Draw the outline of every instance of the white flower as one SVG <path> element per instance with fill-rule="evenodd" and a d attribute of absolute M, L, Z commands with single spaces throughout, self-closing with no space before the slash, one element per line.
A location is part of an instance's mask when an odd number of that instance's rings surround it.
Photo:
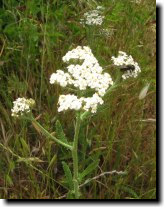
<path fill-rule="evenodd" d="M 88 25 L 101 25 L 103 22 L 103 20 L 105 16 L 102 15 L 102 10 L 104 10 L 104 7 L 100 6 L 99 6 L 94 10 L 92 10 L 88 12 L 84 13 L 84 19 L 81 19 L 80 22 L 81 24 L 85 24 L 84 23 Z"/>
<path fill-rule="evenodd" d="M 67 73 L 65 73 L 61 70 L 57 70 L 57 72 L 52 74 L 50 78 L 50 83 L 52 84 L 56 83 L 56 82 L 60 84 L 60 86 L 64 87 L 68 85 L 67 84 L 71 82 L 71 78 L 69 74 Z"/>
<path fill-rule="evenodd" d="M 60 95 L 58 103 L 59 105 L 58 112 L 59 112 L 70 109 L 71 110 L 79 110 L 81 108 L 81 104 L 82 104 L 80 100 L 77 97 L 77 96 L 70 94 L 66 95 Z"/>
<path fill-rule="evenodd" d="M 19 98 L 14 101 L 13 103 L 14 105 L 12 109 L 11 110 L 12 114 L 10 114 L 14 117 L 17 117 L 22 116 L 22 115 L 30 112 L 31 111 L 31 107 L 33 107 L 35 103 L 36 102 L 32 99 L 27 99 L 23 97 L 24 98 Z"/>
<path fill-rule="evenodd" d="M 98 10 L 102 10 L 106 9 L 102 6 L 97 6 L 96 10 L 97 9 Z"/>
<path fill-rule="evenodd" d="M 128 56 L 125 52 L 119 51 L 119 53 L 118 57 L 116 57 L 112 56 L 111 60 L 113 61 L 114 65 L 119 66 L 128 66 L 130 65 L 134 67 L 134 70 L 132 70 L 130 69 L 125 72 L 124 73 L 122 76 L 123 79 L 126 79 L 130 77 L 134 77 L 134 78 L 138 76 L 138 73 L 142 72 L 141 71 L 141 70 L 137 62 L 135 62 L 131 55 Z"/>
<path fill-rule="evenodd" d="M 57 72 L 52 74 L 50 78 L 50 83 L 52 84 L 57 83 L 61 86 L 64 87 L 68 85 L 72 85 L 77 88 L 81 90 L 85 90 L 88 88 L 94 89 L 100 96 L 104 96 L 104 95 L 109 86 L 114 84 L 113 83 L 111 76 L 107 73 L 102 73 L 103 69 L 102 68 L 99 64 L 97 60 L 94 56 L 90 48 L 86 46 L 83 47 L 79 46 L 78 47 L 66 53 L 66 54 L 62 59 L 63 61 L 67 63 L 72 59 L 78 59 L 83 61 L 82 65 L 76 64 L 77 65 L 72 64 L 67 67 L 67 69 L 68 73 L 65 73 L 61 70 L 57 70 Z"/>
<path fill-rule="evenodd" d="M 114 32 L 116 29 L 109 27 L 111 28 L 102 28 L 99 30 L 99 34 L 104 36 L 108 38 L 112 36 L 114 33 Z"/>
<path fill-rule="evenodd" d="M 67 68 L 68 73 L 65 73 L 61 70 L 57 70 L 57 72 L 52 74 L 50 78 L 50 83 L 52 84 L 57 83 L 63 87 L 68 85 L 72 85 L 80 90 L 80 91 L 89 89 L 93 89 L 95 93 L 94 93 L 92 97 L 85 98 L 85 97 L 78 98 L 78 97 L 72 94 L 64 95 L 60 95 L 58 103 L 59 107 L 58 110 L 59 112 L 64 111 L 69 109 L 72 110 L 78 110 L 82 109 L 86 111 L 90 111 L 95 114 L 98 104 L 102 104 L 103 102 L 102 98 L 105 94 L 110 85 L 114 85 L 111 76 L 107 73 L 103 73 L 103 70 L 94 56 L 90 48 L 86 46 L 79 46 L 72 50 L 67 52 L 65 56 L 61 59 L 68 64 L 71 59 L 74 59 L 82 61 L 82 65 L 76 64 L 70 64 Z"/>
<path fill-rule="evenodd" d="M 99 96 L 96 92 L 92 97 L 84 98 L 82 98 L 83 102 L 85 103 L 83 107 L 84 110 L 87 111 L 92 111 L 90 112 L 94 113 L 98 110 L 97 109 L 98 104 L 103 104 L 104 102 L 100 96 L 99 98 Z"/>
<path fill-rule="evenodd" d="M 142 0 L 131 0 L 132 3 L 140 4 Z"/>
<path fill-rule="evenodd" d="M 58 112 L 69 110 L 77 110 L 75 111 L 82 109 L 86 111 L 92 111 L 90 112 L 94 113 L 98 110 L 97 109 L 98 104 L 103 104 L 103 101 L 101 97 L 99 97 L 99 95 L 95 93 L 92 97 L 85 98 L 85 97 L 78 98 L 78 97 L 72 94 L 64 95 L 60 95 L 58 103 L 59 107 L 58 108 Z"/>

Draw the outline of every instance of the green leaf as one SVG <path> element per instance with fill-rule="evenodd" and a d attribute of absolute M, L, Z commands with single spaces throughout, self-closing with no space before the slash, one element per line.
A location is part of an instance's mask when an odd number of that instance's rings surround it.
<path fill-rule="evenodd" d="M 67 139 L 63 131 L 63 129 L 59 120 L 57 120 L 56 123 L 56 134 L 58 139 L 66 143 L 67 145 L 68 143 Z"/>
<path fill-rule="evenodd" d="M 13 172 L 15 168 L 15 164 L 14 161 L 10 161 L 9 164 L 9 171 L 12 172 Z"/>
<path fill-rule="evenodd" d="M 52 168 L 56 163 L 57 159 L 57 155 L 55 154 L 52 158 L 49 164 L 47 169 Z"/>
<path fill-rule="evenodd" d="M 74 199 L 74 195 L 72 191 L 69 191 L 67 194 L 67 199 Z"/>
<path fill-rule="evenodd" d="M 23 151 L 25 155 L 26 156 L 29 152 L 30 154 L 30 150 L 28 145 L 24 139 L 25 138 L 20 138 L 21 146 L 22 144 Z"/>
<path fill-rule="evenodd" d="M 8 24 L 5 28 L 3 32 L 6 34 L 4 35 L 7 35 L 10 40 L 18 38 L 19 27 L 17 25 L 13 24 Z"/>
<path fill-rule="evenodd" d="M 6 179 L 6 184 L 9 186 L 13 186 L 14 184 L 10 176 L 8 175 L 6 175 L 5 181 Z"/>
<path fill-rule="evenodd" d="M 132 197 L 136 199 L 140 199 L 140 198 L 136 192 L 131 188 L 127 186 L 122 186 L 124 185 L 120 186 L 121 190 L 122 190 L 129 193 L 131 196 L 132 194 Z"/>
<path fill-rule="evenodd" d="M 81 180 L 90 173 L 94 170 L 95 170 L 98 165 L 99 161 L 100 160 L 98 160 L 94 162 L 89 165 L 80 175 L 80 180 Z"/>
<path fill-rule="evenodd" d="M 72 174 L 68 165 L 63 161 L 62 164 L 63 164 L 63 168 L 65 173 L 66 179 L 69 186 L 70 190 L 73 190 L 73 181 Z"/>
<path fill-rule="evenodd" d="M 30 157 L 28 158 L 20 158 L 16 161 L 19 162 L 23 162 L 28 163 L 35 162 L 40 163 L 44 162 L 44 161 L 36 157 Z"/>

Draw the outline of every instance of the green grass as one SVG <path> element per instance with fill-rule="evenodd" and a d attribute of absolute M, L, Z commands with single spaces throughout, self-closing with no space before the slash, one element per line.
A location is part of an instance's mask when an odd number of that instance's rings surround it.
<path fill-rule="evenodd" d="M 66 194 L 67 192 L 62 160 L 72 166 L 70 152 L 53 142 L 46 139 L 37 128 L 28 122 L 15 120 L 11 116 L 12 101 L 19 97 L 32 97 L 36 102 L 34 114 L 45 128 L 51 132 L 56 131 L 56 120 L 60 121 L 68 138 L 72 139 L 74 134 L 74 121 L 72 112 L 57 113 L 57 103 L 59 94 L 68 92 L 58 86 L 50 86 L 49 81 L 50 75 L 58 69 L 63 69 L 62 57 L 70 50 L 79 45 L 89 45 L 102 67 L 111 65 L 111 56 L 116 54 L 121 50 L 131 54 L 141 67 L 142 71 L 138 78 L 125 81 L 105 99 L 106 108 L 88 119 L 82 126 L 79 138 L 79 170 L 83 170 L 88 165 L 99 160 L 99 166 L 86 178 L 93 178 L 103 172 L 115 170 L 120 171 L 126 171 L 127 175 L 106 175 L 90 182 L 81 188 L 81 198 L 86 199 L 156 199 L 156 122 L 140 121 L 144 119 L 156 119 L 156 68 L 155 39 L 156 35 L 153 29 L 156 16 L 156 6 L 154 0 L 142 0 L 140 4 L 133 3 L 128 0 L 106 0 L 100 1 L 70 0 L 34 0 L 30 1 L 2 0 L 0 4 L 0 199 L 56 199 Z M 104 24 L 99 27 L 84 27 L 78 22 L 85 12 L 95 8 L 96 2 L 106 8 L 105 12 L 106 18 Z M 151 83 L 147 96 L 141 101 L 138 97 L 140 92 L 147 83 Z M 98 32 L 102 28 L 113 28 L 112 33 L 108 38 Z M 115 79 L 115 69 L 109 66 L 107 70 Z"/>

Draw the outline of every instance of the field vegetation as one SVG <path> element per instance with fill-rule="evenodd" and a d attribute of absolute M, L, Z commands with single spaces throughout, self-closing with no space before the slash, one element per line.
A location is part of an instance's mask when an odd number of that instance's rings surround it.
<path fill-rule="evenodd" d="M 73 0 L 0 0 L 0 7 L 0 199 L 70 199 L 68 192 L 68 182 L 63 170 L 66 164 L 72 169 L 71 153 L 53 141 L 48 139 L 35 124 L 25 120 L 14 119 L 11 115 L 11 110 L 13 106 L 13 101 L 19 97 L 33 98 L 36 103 L 33 114 L 43 127 L 51 133 L 58 134 L 62 127 L 67 137 L 72 141 L 74 134 L 74 128 L 75 120 L 73 111 L 57 112 L 57 103 L 60 94 L 65 94 L 69 92 L 67 88 L 62 88 L 58 85 L 50 85 L 49 81 L 50 75 L 60 69 L 64 69 L 62 58 L 68 51 L 80 46 L 89 46 L 99 63 L 115 80 L 118 69 L 112 65 L 111 57 L 118 54 L 118 51 L 123 51 L 132 56 L 139 64 L 141 71 L 138 77 L 126 79 L 104 99 L 104 108 L 91 115 L 82 123 L 79 135 L 78 154 L 79 170 L 83 171 L 91 163 L 95 168 L 85 174 L 85 181 L 90 178 L 90 182 L 82 182 L 80 199 L 156 199 L 156 69 L 156 2 L 152 0 Z M 103 5 L 105 18 L 102 25 L 93 26 L 80 24 L 80 20 L 85 13 L 98 7 Z M 140 92 L 149 84 L 148 93 L 141 99 L 139 98 Z M 104 173 L 111 171 L 123 172 L 108 174 Z M 57 128 L 57 121 L 61 122 Z"/>

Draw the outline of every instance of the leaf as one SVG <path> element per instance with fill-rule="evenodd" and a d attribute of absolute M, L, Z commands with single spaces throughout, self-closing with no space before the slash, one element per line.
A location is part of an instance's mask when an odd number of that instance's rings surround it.
<path fill-rule="evenodd" d="M 67 194 L 67 199 L 75 199 L 74 196 L 75 195 L 71 192 L 73 191 L 69 191 Z"/>
<path fill-rule="evenodd" d="M 42 134 L 42 132 L 40 128 L 35 124 L 36 123 L 32 121 L 32 124 L 36 130 L 39 134 Z"/>
<path fill-rule="evenodd" d="M 37 163 L 45 162 L 36 157 L 30 157 L 28 158 L 20 158 L 16 161 L 19 162 L 28 162 L 26 163 L 31 162 L 39 162 Z"/>
<path fill-rule="evenodd" d="M 72 174 L 69 167 L 66 163 L 66 162 L 63 161 L 62 164 L 63 164 L 63 168 L 65 173 L 66 179 L 69 186 L 70 190 L 73 190 L 73 181 Z"/>
<path fill-rule="evenodd" d="M 11 186 L 15 185 L 14 184 L 10 176 L 8 175 L 6 175 L 6 181 L 7 185 Z"/>
<path fill-rule="evenodd" d="M 131 196 L 132 194 L 132 198 L 133 197 L 136 199 L 140 199 L 140 198 L 135 191 L 131 188 L 127 186 L 122 186 L 124 185 L 120 186 L 121 190 L 122 190 L 129 193 Z"/>
<path fill-rule="evenodd" d="M 54 155 L 51 160 L 49 164 L 47 169 L 48 169 L 54 166 L 57 160 L 57 155 Z"/>
<path fill-rule="evenodd" d="M 22 138 L 20 138 L 20 140 L 23 150 L 24 153 L 25 151 L 25 154 L 30 153 L 30 150 L 28 145 L 24 139 Z"/>
<path fill-rule="evenodd" d="M 94 170 L 95 170 L 98 165 L 99 161 L 99 160 L 96 161 L 91 163 L 80 175 L 80 180 L 81 180 L 90 173 Z"/>
<path fill-rule="evenodd" d="M 13 24 L 9 24 L 5 27 L 4 31 L 5 35 L 7 35 L 10 40 L 15 39 L 19 38 L 18 37 L 19 31 L 19 27 L 17 25 Z"/>
<path fill-rule="evenodd" d="M 53 37 L 60 37 L 65 38 L 65 35 L 59 32 L 56 32 L 51 34 L 49 33 L 47 34 L 48 36 Z"/>
<path fill-rule="evenodd" d="M 63 129 L 59 120 L 57 120 L 56 123 L 56 134 L 58 139 L 68 144 L 68 141 L 63 131 Z"/>
<path fill-rule="evenodd" d="M 12 172 L 13 172 L 15 168 L 15 164 L 14 161 L 10 161 L 9 164 L 9 171 Z"/>
<path fill-rule="evenodd" d="M 141 91 L 139 95 L 139 100 L 141 100 L 145 98 L 147 94 L 148 90 L 150 86 L 150 84 L 147 84 Z"/>
<path fill-rule="evenodd" d="M 13 75 L 12 76 L 8 78 L 8 85 L 7 89 L 9 93 L 15 92 L 17 90 L 18 93 L 20 94 L 26 91 L 27 91 L 27 86 L 26 82 L 21 82 L 17 76 Z"/>

